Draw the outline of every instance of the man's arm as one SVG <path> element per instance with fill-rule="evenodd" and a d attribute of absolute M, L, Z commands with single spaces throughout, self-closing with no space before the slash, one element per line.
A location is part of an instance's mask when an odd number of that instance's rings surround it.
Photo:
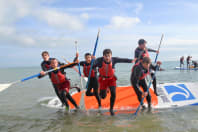
<path fill-rule="evenodd" d="M 115 64 L 118 63 L 133 63 L 133 60 L 131 59 L 126 58 L 112 57 L 112 59 Z"/>
<path fill-rule="evenodd" d="M 147 48 L 148 52 L 157 52 L 159 51 L 149 48 Z"/>
<path fill-rule="evenodd" d="M 43 72 L 48 70 L 47 69 L 44 65 L 45 64 L 41 63 L 41 68 Z M 38 77 L 38 79 L 40 79 L 44 77 L 46 75 L 42 74 L 44 75 L 40 74 Z"/>

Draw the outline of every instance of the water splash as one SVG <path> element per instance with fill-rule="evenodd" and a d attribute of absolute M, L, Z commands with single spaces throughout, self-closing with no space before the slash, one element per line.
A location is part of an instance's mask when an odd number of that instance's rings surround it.
<path fill-rule="evenodd" d="M 11 86 L 13 83 L 7 83 L 3 84 L 0 84 L 0 92 L 1 92 Z"/>

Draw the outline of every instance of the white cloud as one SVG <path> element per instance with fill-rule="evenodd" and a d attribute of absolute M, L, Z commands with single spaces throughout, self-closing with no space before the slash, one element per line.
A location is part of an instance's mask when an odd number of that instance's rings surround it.
<path fill-rule="evenodd" d="M 84 29 L 85 25 L 85 24 L 89 18 L 89 14 L 87 13 L 82 13 L 78 15 L 70 14 L 66 12 L 58 10 L 59 9 L 48 7 L 49 6 L 44 6 L 43 2 L 52 3 L 55 1 L 53 0 L 49 1 L 45 0 L 38 1 L 16 0 L 0 0 L 0 39 L 1 45 L 9 44 L 10 45 L 14 45 L 34 47 L 40 47 L 44 46 L 43 43 L 46 46 L 61 46 L 65 44 L 74 40 L 73 38 L 70 39 L 64 38 L 61 36 L 56 36 L 56 33 L 61 34 L 59 33 L 64 31 L 64 37 L 66 36 L 70 36 L 70 33 L 78 31 Z M 29 25 L 23 29 L 23 26 L 17 26 L 16 23 L 20 23 L 20 19 L 21 20 L 26 17 L 31 19 L 32 22 L 37 24 L 37 23 L 42 25 L 44 24 L 46 25 L 42 28 L 38 27 L 33 29 L 31 25 Z M 44 29 L 50 30 L 54 33 L 55 37 L 52 37 L 48 35 L 49 33 Z M 43 30 L 42 32 L 46 32 L 48 34 L 43 34 L 42 35 L 41 30 Z M 34 33 L 32 33 L 32 30 L 34 30 Z"/>
<path fill-rule="evenodd" d="M 121 29 L 125 28 L 126 29 L 131 28 L 137 24 L 140 23 L 140 19 L 136 17 L 125 17 L 119 16 L 115 16 L 111 18 L 110 25 L 106 26 L 106 27 L 114 29 Z"/>
<path fill-rule="evenodd" d="M 137 14 L 141 13 L 140 12 L 143 8 L 143 4 L 141 3 L 137 3 L 136 5 L 136 9 L 133 11 Z"/>
<path fill-rule="evenodd" d="M 35 17 L 39 17 L 39 19 L 44 21 L 50 26 L 58 28 L 63 28 L 73 30 L 79 30 L 83 29 L 84 26 L 82 22 L 81 21 L 80 16 L 79 18 L 75 16 L 70 15 L 66 13 L 59 12 L 55 10 L 51 9 L 45 9 L 47 8 L 43 9 L 42 9 L 36 12 L 38 13 L 34 14 L 37 16 Z"/>
<path fill-rule="evenodd" d="M 194 39 L 190 39 L 176 38 L 167 38 L 167 40 L 165 40 L 167 46 L 193 46 L 191 45 L 197 46 L 198 44 L 198 40 Z"/>
<path fill-rule="evenodd" d="M 88 13 L 82 13 L 81 16 L 82 19 L 88 20 L 89 18 L 89 17 Z"/>

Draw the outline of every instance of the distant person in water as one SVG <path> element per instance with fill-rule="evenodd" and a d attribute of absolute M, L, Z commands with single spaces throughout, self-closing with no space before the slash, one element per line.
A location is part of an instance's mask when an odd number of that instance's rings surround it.
<path fill-rule="evenodd" d="M 182 68 L 183 67 L 184 69 L 184 57 L 183 55 L 180 59 L 180 68 Z"/>
<path fill-rule="evenodd" d="M 53 85 L 57 90 L 62 102 L 63 102 L 66 107 L 67 110 L 69 110 L 69 105 L 67 101 L 68 100 L 77 108 L 75 109 L 79 109 L 79 108 L 75 101 L 70 94 L 69 91 L 71 87 L 70 85 L 70 81 L 66 78 L 66 71 L 65 73 L 64 69 L 73 67 L 73 66 L 77 64 L 78 63 L 73 63 L 75 64 L 72 64 L 66 67 L 59 69 L 56 70 L 49 73 L 48 74 L 50 77 L 51 81 Z M 58 66 L 65 65 L 64 63 L 60 64 L 58 64 L 58 62 L 55 58 L 51 58 L 50 63 L 50 68 L 53 69 L 57 68 Z M 47 74 L 43 71 L 41 71 L 41 75 L 45 76 L 43 75 Z"/>
<path fill-rule="evenodd" d="M 192 65 L 193 63 L 194 68 L 197 68 L 198 64 L 197 61 L 192 60 Z"/>
<path fill-rule="evenodd" d="M 190 69 L 190 61 L 192 57 L 193 56 L 188 56 L 186 60 L 187 62 L 187 69 Z"/>

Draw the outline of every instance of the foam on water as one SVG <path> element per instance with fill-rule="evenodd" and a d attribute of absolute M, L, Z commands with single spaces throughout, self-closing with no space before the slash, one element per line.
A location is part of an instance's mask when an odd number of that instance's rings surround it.
<path fill-rule="evenodd" d="M 5 84 L 0 84 L 0 92 L 6 89 L 12 85 L 12 83 L 9 83 Z"/>
<path fill-rule="evenodd" d="M 59 97 L 44 97 L 40 99 L 37 101 L 41 104 L 40 105 L 51 108 L 65 108 L 63 107 L 62 106 L 62 105 L 61 101 L 57 98 Z"/>

